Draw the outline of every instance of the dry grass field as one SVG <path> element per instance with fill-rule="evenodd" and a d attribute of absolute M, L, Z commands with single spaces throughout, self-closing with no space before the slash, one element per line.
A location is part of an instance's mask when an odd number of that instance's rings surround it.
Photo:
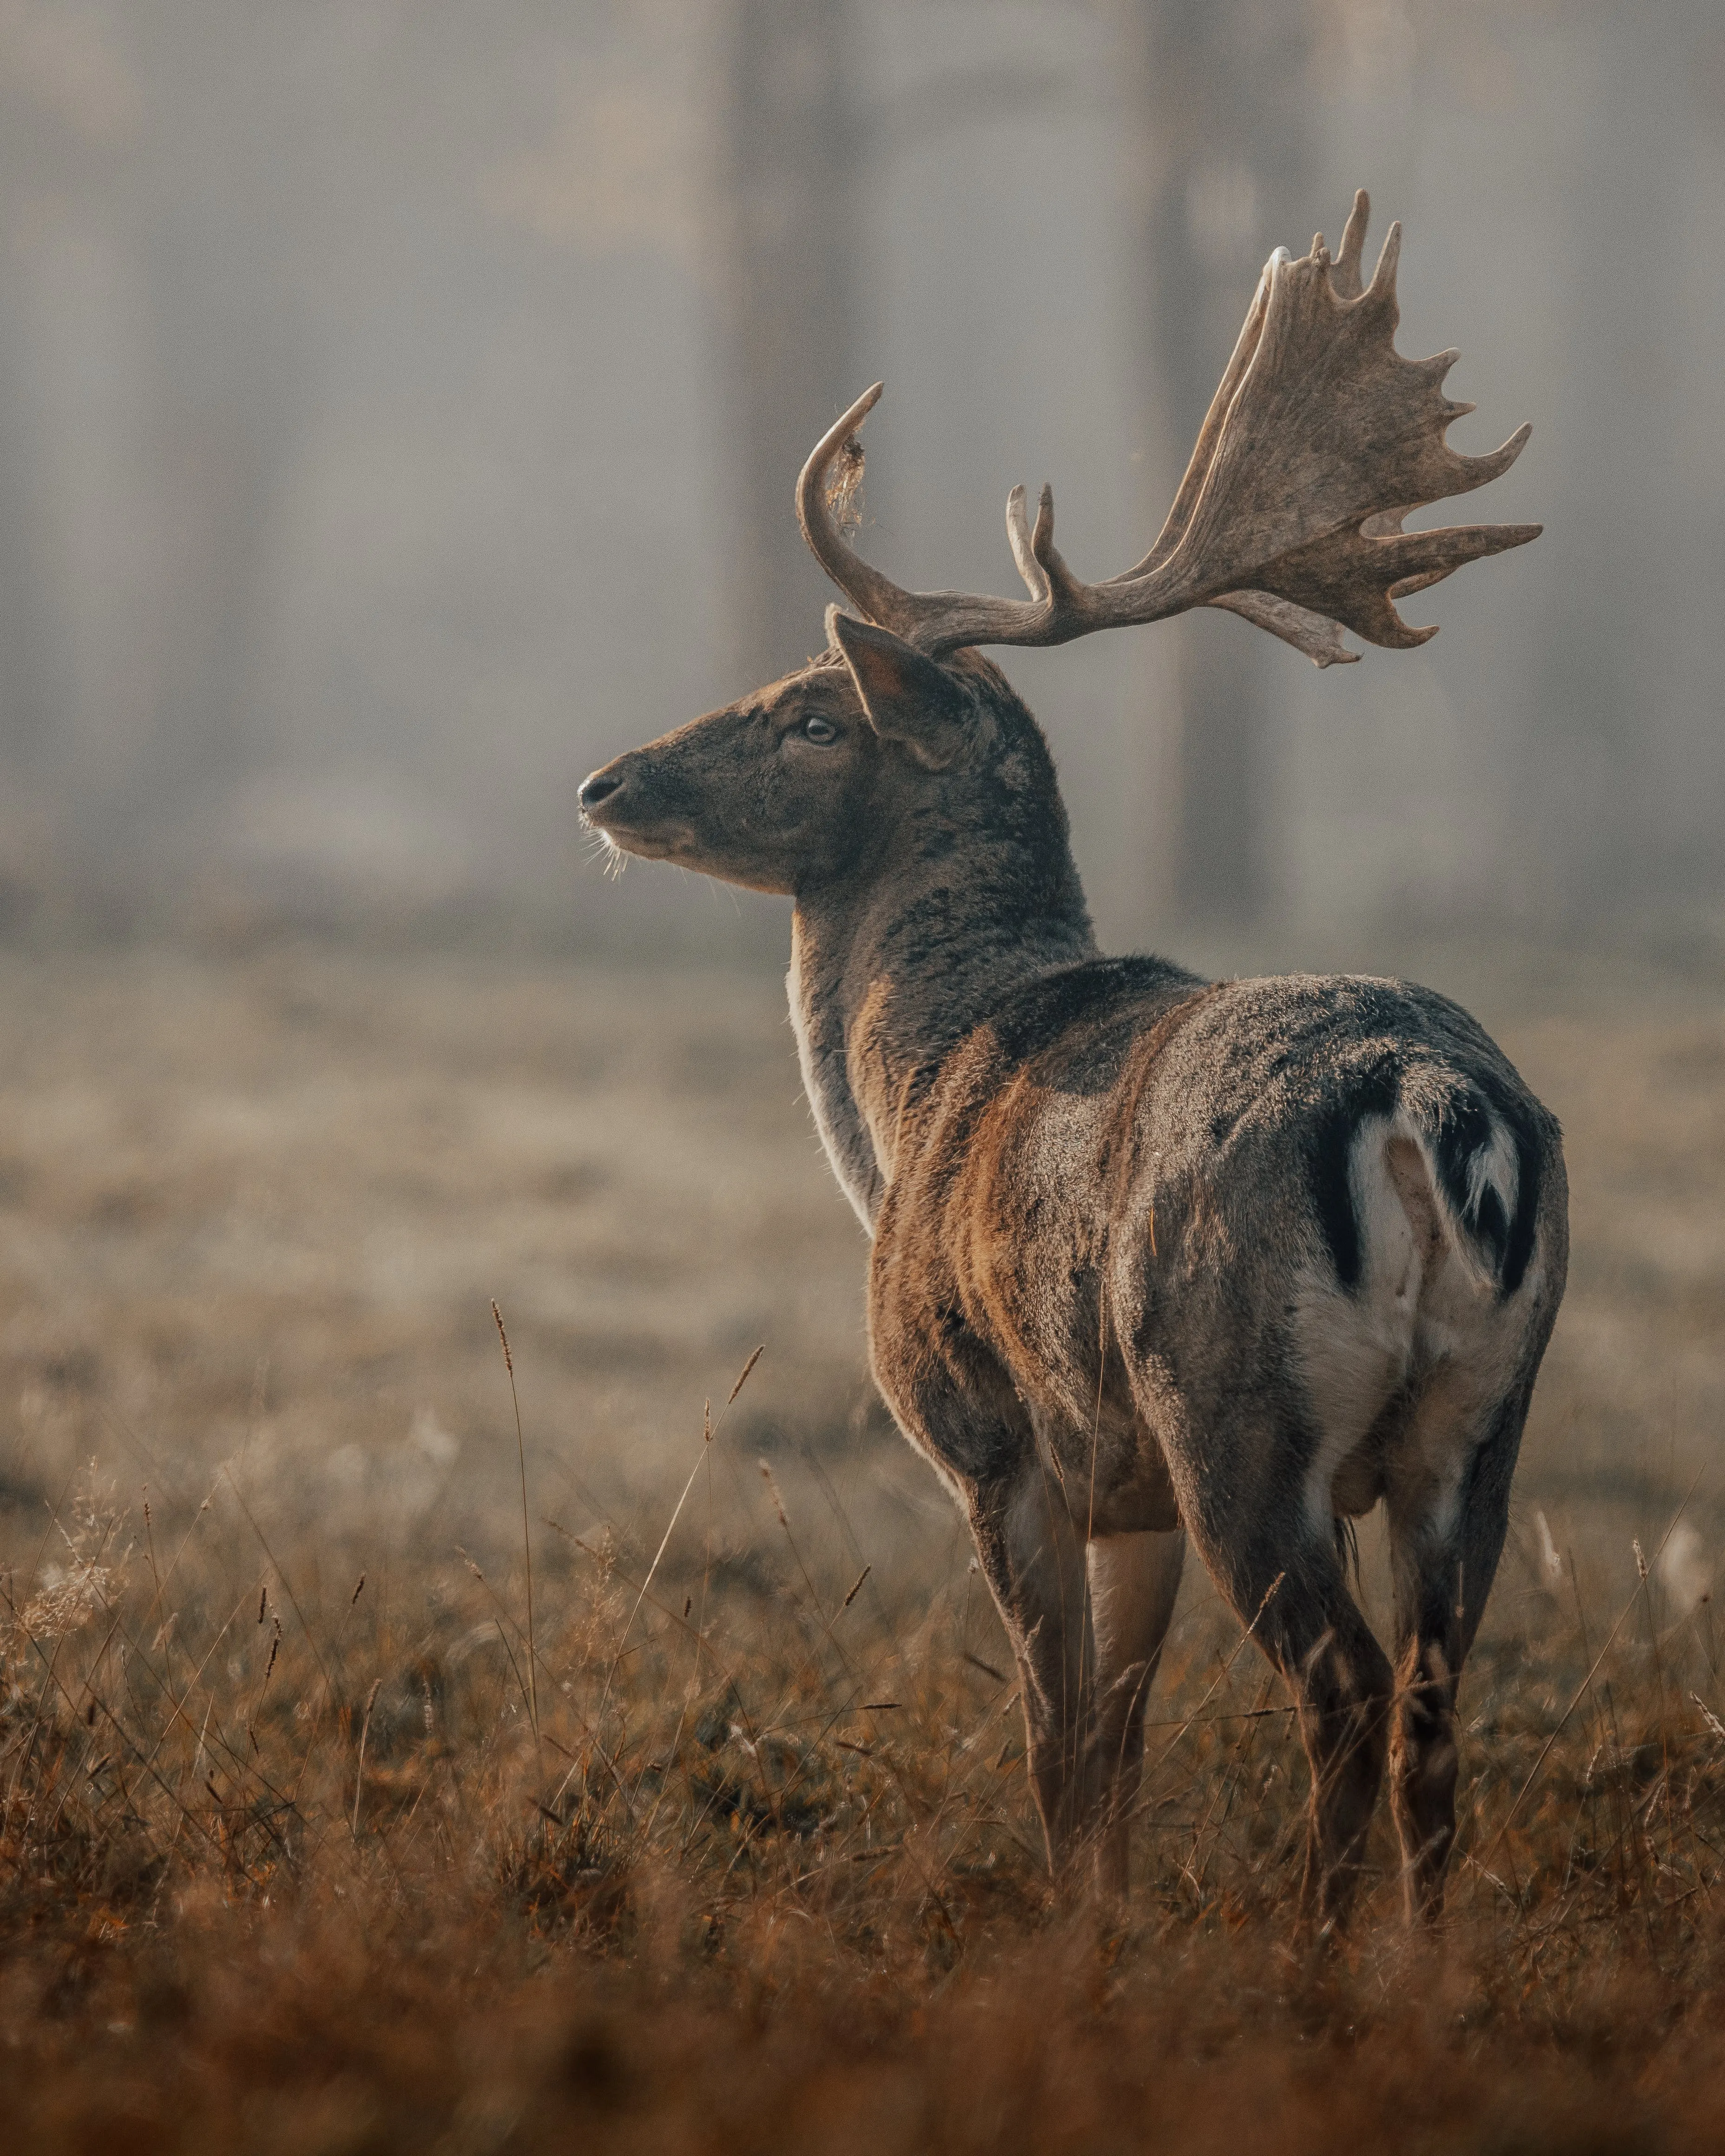
<path fill-rule="evenodd" d="M 1444 1926 L 1414 1940 L 1401 1929 L 1389 1848 L 1346 1942 L 1301 1950 L 1289 1922 L 1305 1771 L 1277 1684 L 1193 1567 L 1155 1702 L 1130 1917 L 1117 1925 L 1048 1907 L 1002 1640 L 946 1499 L 873 1404 L 863 1367 L 860 1237 L 818 1152 L 771 978 L 284 947 L 226 957 L 140 952 L 0 955 L 0 2118 L 8 2148 L 102 2151 L 916 2150 L 1677 2151 L 1725 2146 L 1725 1645 L 1712 1600 L 1725 1503 L 1725 1001 L 1717 974 L 1598 962 L 1419 953 L 1416 969 L 1471 1002 L 1565 1122 L 1574 1195 L 1573 1280 L 1524 1451 L 1512 1543 L 1465 1691 L 1464 1826 Z M 1367 1524 L 1359 1591 L 1382 1616 L 1381 1553 Z M 491 1306 L 507 1321 L 521 1436 Z"/>

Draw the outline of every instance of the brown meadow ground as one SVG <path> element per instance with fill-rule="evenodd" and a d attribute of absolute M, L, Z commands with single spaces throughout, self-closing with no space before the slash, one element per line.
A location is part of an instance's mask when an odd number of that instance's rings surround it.
<path fill-rule="evenodd" d="M 6 2147 L 101 2150 L 969 2149 L 1675 2151 L 1725 2146 L 1725 1644 L 1712 1599 L 1725 1510 L 1725 1016 L 1717 977 L 1645 966 L 1423 952 L 1409 967 L 1471 1000 L 1566 1124 L 1574 1194 L 1573 1281 L 1525 1448 L 1512 1541 L 1465 1693 L 1464 1823 L 1447 1918 L 1429 1938 L 1403 1932 L 1389 1840 L 1349 1938 L 1312 1953 L 1290 1928 L 1305 1770 L 1278 1685 L 1194 1567 L 1155 1698 L 1130 1915 L 1117 1924 L 1049 1907 L 1001 1637 L 947 1501 L 872 1404 L 862 1364 L 860 1239 L 818 1154 L 773 981 L 539 963 L 365 957 L 295 948 L 223 958 L 136 952 L 0 957 L 0 2127 Z M 1359 1592 L 1382 1618 L 1382 1550 L 1366 1523 Z M 491 1310 L 508 1322 L 522 1437 Z"/>

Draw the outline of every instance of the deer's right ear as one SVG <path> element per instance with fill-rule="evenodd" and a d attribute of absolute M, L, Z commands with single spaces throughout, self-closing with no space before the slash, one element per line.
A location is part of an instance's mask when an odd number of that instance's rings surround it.
<path fill-rule="evenodd" d="M 871 725 L 882 738 L 899 742 L 927 768 L 941 769 L 952 762 L 963 744 L 966 705 L 958 686 L 939 665 L 891 633 L 829 608 L 827 620 L 829 643 L 845 660 Z"/>

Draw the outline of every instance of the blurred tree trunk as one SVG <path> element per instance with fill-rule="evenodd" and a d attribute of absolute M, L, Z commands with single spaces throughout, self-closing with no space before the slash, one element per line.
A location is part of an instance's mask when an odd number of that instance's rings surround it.
<path fill-rule="evenodd" d="M 1128 275 L 1150 455 L 1145 460 L 1158 518 L 1165 511 L 1245 314 L 1259 269 L 1275 244 L 1303 250 L 1303 104 L 1308 32 L 1306 9 L 1280 0 L 1128 0 L 1125 86 L 1130 110 L 1132 227 Z M 1267 709 L 1276 655 L 1261 634 L 1226 615 L 1208 613 L 1176 627 L 1172 752 L 1163 759 L 1163 780 L 1175 793 L 1156 816 L 1170 852 L 1158 877 L 1160 901 L 1183 916 L 1239 922 L 1260 911 L 1268 887 Z"/>
<path fill-rule="evenodd" d="M 39 777 L 42 759 L 52 740 L 55 702 L 47 624 L 48 607 L 36 557 L 39 521 L 28 378 L 28 340 L 16 289 L 0 297 L 0 768 L 8 786 Z M 8 259 L 9 280 L 16 285 L 16 265 Z"/>
<path fill-rule="evenodd" d="M 220 835 L 242 783 L 270 752 L 263 732 L 270 693 L 262 664 L 279 567 L 274 552 L 289 489 L 309 423 L 313 373 L 289 311 L 254 294 L 228 317 L 188 305 L 162 338 L 172 362 L 158 387 L 160 482 L 174 504 L 181 538 L 181 573 L 163 596 L 163 648 L 150 721 L 150 783 L 161 803 L 154 848 L 178 869 L 220 854 Z M 105 803 L 110 847 L 130 846 L 127 800 L 116 797 Z M 156 264 L 156 289 L 171 290 L 187 281 Z M 223 355 L 218 371 L 198 365 L 203 351 Z"/>
<path fill-rule="evenodd" d="M 851 378 L 853 293 L 856 267 L 850 223 L 858 146 L 850 43 L 850 0 L 730 0 L 721 82 L 721 144 L 712 236 L 728 469 L 735 495 L 724 520 L 733 564 L 727 613 L 738 681 L 762 682 L 783 673 L 821 644 L 823 609 L 833 593 L 802 542 L 792 505 L 795 478 L 813 444 L 865 384 Z"/>

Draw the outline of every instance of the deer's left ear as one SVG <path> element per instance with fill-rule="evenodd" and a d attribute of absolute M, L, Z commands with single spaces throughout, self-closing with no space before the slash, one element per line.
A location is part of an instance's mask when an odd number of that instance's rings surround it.
<path fill-rule="evenodd" d="M 899 742 L 927 768 L 941 769 L 952 762 L 963 744 L 966 705 L 961 690 L 941 666 L 892 634 L 829 608 L 827 619 L 829 643 L 844 657 L 857 687 L 868 719 L 881 738 Z"/>

